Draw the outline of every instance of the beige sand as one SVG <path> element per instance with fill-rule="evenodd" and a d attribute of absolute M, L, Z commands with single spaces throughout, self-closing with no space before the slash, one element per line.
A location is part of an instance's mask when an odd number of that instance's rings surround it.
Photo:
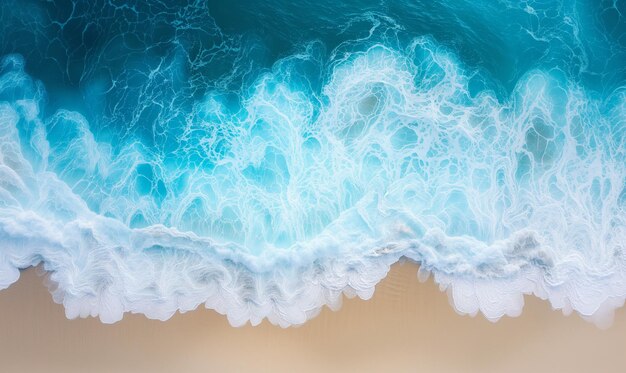
<path fill-rule="evenodd" d="M 326 309 L 316 318 L 299 328 L 282 329 L 265 323 L 258 327 L 231 328 L 223 316 L 204 309 L 176 316 L 166 322 L 150 320 L 138 315 L 129 315 L 115 325 L 104 325 L 95 319 L 66 320 L 61 305 L 55 304 L 33 269 L 25 271 L 17 284 L 0 293 L 0 371 L 37 372 L 239 372 L 251 371 L 272 372 L 391 372 L 626 372 L 626 308 L 617 312 L 614 325 L 608 330 L 601 330 L 574 315 L 567 317 L 550 309 L 549 304 L 528 297 L 524 314 L 518 318 L 506 318 L 494 325 L 481 317 L 471 318 L 457 315 L 449 305 L 445 294 L 440 292 L 432 280 L 423 285 L 416 280 L 416 265 L 408 264 L 395 266 L 387 278 L 379 285 L 372 301 L 346 300 L 341 311 L 335 312 Z"/>

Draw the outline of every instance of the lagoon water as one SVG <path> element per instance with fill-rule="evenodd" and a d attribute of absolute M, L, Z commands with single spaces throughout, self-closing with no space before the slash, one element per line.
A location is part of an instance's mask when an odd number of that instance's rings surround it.
<path fill-rule="evenodd" d="M 162 320 L 202 305 L 226 315 L 233 326 L 268 321 L 283 326 L 302 324 L 319 312 L 322 306 L 339 307 L 343 293 L 368 299 L 394 263 L 403 258 L 419 262 L 421 280 L 431 274 L 461 314 L 482 314 L 492 320 L 521 313 L 524 293 L 548 300 L 552 306 L 606 324 L 626 296 L 626 8 L 624 1 L 496 1 L 259 2 L 74 0 L 47 2 L 6 0 L 0 6 L 0 270 L 0 289 L 17 282 L 20 269 L 40 264 L 49 273 L 53 298 L 64 305 L 68 318 L 96 316 L 107 323 L 119 321 L 127 311 Z"/>

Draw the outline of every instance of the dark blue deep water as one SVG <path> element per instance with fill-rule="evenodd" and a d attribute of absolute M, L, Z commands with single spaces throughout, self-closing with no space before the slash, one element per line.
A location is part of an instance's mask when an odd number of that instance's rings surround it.
<path fill-rule="evenodd" d="M 343 293 L 368 299 L 391 265 L 404 257 L 420 263 L 420 278 L 433 274 L 436 282 L 449 291 L 459 313 L 483 313 L 489 320 L 521 313 L 524 293 L 550 300 L 551 306 L 605 322 L 626 297 L 626 1 L 419 1 L 238 1 L 4 0 L 0 2 L 0 289 L 17 281 L 20 269 L 41 263 L 55 284 L 54 299 L 64 304 L 68 317 L 98 315 L 105 323 L 119 320 L 126 311 L 161 319 L 204 305 L 226 315 L 234 326 L 266 319 L 283 326 L 304 323 L 324 305 L 337 306 Z"/>

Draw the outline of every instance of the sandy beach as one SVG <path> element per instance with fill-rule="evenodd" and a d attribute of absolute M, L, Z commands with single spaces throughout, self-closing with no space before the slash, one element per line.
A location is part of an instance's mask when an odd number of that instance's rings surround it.
<path fill-rule="evenodd" d="M 202 308 L 186 314 L 178 314 L 167 322 L 149 320 L 140 315 L 128 315 L 118 324 L 105 325 L 94 319 L 67 320 L 61 305 L 55 304 L 35 269 L 26 270 L 14 286 L 0 293 L 0 357 L 4 371 L 35 372 L 235 372 L 250 371 L 273 372 L 347 372 L 351 371 L 368 372 L 396 371 L 401 372 L 591 372 L 626 372 L 626 309 L 618 309 L 613 326 L 604 331 L 574 315 L 567 317 L 534 297 L 527 297 L 525 310 L 521 317 L 504 319 L 494 324 L 479 316 L 473 318 L 459 315 L 449 306 L 446 294 L 440 292 L 434 282 L 419 283 L 416 278 L 417 265 L 406 263 L 394 266 L 371 300 L 347 299 L 338 313 L 325 308 L 320 315 L 301 327 L 282 329 L 265 322 L 257 327 L 232 328 L 224 316 Z"/>

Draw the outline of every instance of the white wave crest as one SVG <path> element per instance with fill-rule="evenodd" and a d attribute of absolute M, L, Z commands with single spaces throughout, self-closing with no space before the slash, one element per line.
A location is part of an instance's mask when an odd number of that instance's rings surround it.
<path fill-rule="evenodd" d="M 20 269 L 41 263 L 55 285 L 53 297 L 65 306 L 67 317 L 99 316 L 103 322 L 116 322 L 127 311 L 165 320 L 177 311 L 187 312 L 202 304 L 227 316 L 232 325 L 257 324 L 265 318 L 282 326 L 304 323 L 324 306 L 338 307 L 343 293 L 367 299 L 393 263 L 404 257 L 421 263 L 420 274 L 433 273 L 435 281 L 450 292 L 453 304 L 460 313 L 481 313 L 492 320 L 521 313 L 524 294 L 534 294 L 566 312 L 573 310 L 602 323 L 626 298 L 626 162 L 625 141 L 626 95 L 619 89 L 607 99 L 598 98 L 558 73 L 529 72 L 506 101 L 499 100 L 492 91 L 470 89 L 480 75 L 466 72 L 450 53 L 425 39 L 419 39 L 401 52 L 379 45 L 347 55 L 329 65 L 325 87 L 319 97 L 290 80 L 300 63 L 310 62 L 306 53 L 283 59 L 240 98 L 240 105 L 234 109 L 218 94 L 210 94 L 187 115 L 186 126 L 165 155 L 136 140 L 116 144 L 97 139 L 83 115 L 65 109 L 44 116 L 45 89 L 24 72 L 24 63 L 18 55 L 4 58 L 0 78 L 0 289 L 17 281 Z"/>

